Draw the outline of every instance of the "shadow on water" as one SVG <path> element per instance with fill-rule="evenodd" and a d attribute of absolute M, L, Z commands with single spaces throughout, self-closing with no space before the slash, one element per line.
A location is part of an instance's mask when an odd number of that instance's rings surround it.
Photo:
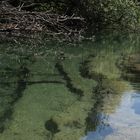
<path fill-rule="evenodd" d="M 72 85 L 71 80 L 68 75 L 64 70 L 62 65 L 60 64 L 62 63 L 57 62 L 56 65 L 55 65 L 58 70 L 63 77 L 66 82 L 66 85 L 71 92 L 79 96 L 79 100 L 83 95 L 83 91 L 81 89 L 75 88 L 73 84 Z"/>
<path fill-rule="evenodd" d="M 4 131 L 5 127 L 5 123 L 7 120 L 7 119 L 9 120 L 13 118 L 11 118 L 13 111 L 13 106 L 18 100 L 18 99 L 22 97 L 22 94 L 25 89 L 27 84 L 26 83 L 26 79 L 28 79 L 29 72 L 30 72 L 28 68 L 27 68 L 24 64 L 20 66 L 20 68 L 13 73 L 12 76 L 17 77 L 17 81 L 13 82 L 9 82 L 10 80 L 11 77 L 7 79 L 8 81 L 8 82 L 6 81 L 7 82 L 4 81 L 0 83 L 2 85 L 4 85 L 3 90 L 5 87 L 5 91 L 6 90 L 8 86 L 10 89 L 7 92 L 9 92 L 5 98 L 3 97 L 5 96 L 0 95 L 2 100 L 2 97 L 5 102 L 3 102 L 4 107 L 5 106 L 4 110 L 2 114 L 0 114 L 0 132 L 2 133 Z M 11 87 L 10 87 L 13 83 L 15 86 L 14 90 L 13 88 L 12 90 Z M 10 76 L 7 73 L 6 72 L 6 77 Z M 8 98 L 11 98 L 10 102 L 9 100 L 8 102 Z M 4 70 L 7 71 L 7 70 L 8 69 Z M 12 73 L 11 71 L 10 75 Z M 8 70 L 9 72 L 9 69 Z"/>
<path fill-rule="evenodd" d="M 50 140 L 52 140 L 54 135 L 55 134 L 59 132 L 60 130 L 58 128 L 57 122 L 56 124 L 51 118 L 50 120 L 46 121 L 45 126 L 46 130 L 47 130 L 51 133 Z"/>
<path fill-rule="evenodd" d="M 56 84 L 65 84 L 65 82 L 59 81 L 51 81 L 47 80 L 49 81 L 45 80 L 47 81 L 44 80 L 42 81 L 26 81 L 28 85 L 37 84 L 45 84 L 49 83 Z"/>
<path fill-rule="evenodd" d="M 103 87 L 102 86 L 100 82 L 94 90 L 94 94 L 95 92 L 94 99 L 96 100 L 96 104 L 95 102 L 94 106 L 88 116 L 86 120 L 86 132 L 84 132 L 88 135 L 82 140 L 94 140 L 92 139 L 102 140 L 108 135 L 112 134 L 114 131 L 114 130 L 110 125 L 108 122 L 109 116 L 110 115 L 108 115 L 103 112 L 102 111 L 103 107 L 105 103 L 104 99 L 106 95 L 107 96 L 109 95 L 107 94 L 112 94 L 112 92 L 111 91 L 106 89 Z"/>

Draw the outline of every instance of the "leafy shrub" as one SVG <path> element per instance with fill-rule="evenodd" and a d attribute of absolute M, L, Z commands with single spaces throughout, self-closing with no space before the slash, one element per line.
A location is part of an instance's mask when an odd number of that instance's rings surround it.
<path fill-rule="evenodd" d="M 86 17 L 89 22 L 97 26 L 98 29 L 102 29 L 106 27 L 113 27 L 122 28 L 122 27 L 134 28 L 139 21 L 139 7 L 137 6 L 137 2 L 135 2 L 132 0 L 89 0 L 86 2 L 83 0 L 82 5 L 84 8 L 81 9 L 83 16 Z M 82 11 L 82 9 L 83 9 L 85 10 Z"/>

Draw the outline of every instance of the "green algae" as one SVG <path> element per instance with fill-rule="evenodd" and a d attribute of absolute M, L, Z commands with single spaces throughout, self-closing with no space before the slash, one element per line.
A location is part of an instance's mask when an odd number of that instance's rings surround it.
<path fill-rule="evenodd" d="M 4 130 L 6 126 L 7 120 L 9 120 L 13 111 L 13 106 L 16 101 L 22 96 L 22 91 L 24 90 L 25 86 L 24 80 L 26 76 L 24 75 L 28 74 L 24 71 L 23 67 L 23 63 L 18 63 L 16 58 L 14 55 L 2 54 L 0 56 L 0 66 L 1 64 L 0 71 L 0 86 L 1 84 L 0 91 L 0 128 L 1 132 L 4 131 Z M 20 58 L 19 59 L 20 61 Z"/>
<path fill-rule="evenodd" d="M 45 122 L 51 118 L 53 116 L 61 112 L 62 112 L 69 106 L 75 102 L 75 99 L 67 90 L 64 85 L 62 85 L 42 84 L 40 85 L 38 84 L 27 87 L 28 88 L 24 91 L 24 95 L 21 99 L 15 106 L 15 110 L 13 115 L 13 119 L 9 125 L 9 126 L 5 131 L 0 139 L 4 139 L 7 140 L 11 139 L 16 140 L 22 139 L 41 140 L 45 138 L 47 134 L 47 130 L 45 128 Z M 15 133 L 18 135 L 13 135 Z M 55 93 L 54 91 L 55 88 Z"/>
<path fill-rule="evenodd" d="M 61 140 L 70 139 L 72 138 L 74 140 L 80 139 L 81 136 L 85 134 L 84 133 L 86 129 L 85 125 L 87 116 L 88 116 L 88 111 L 89 113 L 95 101 L 92 97 L 93 95 L 92 90 L 93 92 L 93 88 L 96 86 L 96 82 L 93 80 L 87 78 L 87 79 L 81 76 L 80 69 L 80 67 L 82 59 L 81 57 L 72 57 L 69 59 L 62 60 L 64 61 L 60 63 L 61 67 L 67 76 L 68 78 L 66 79 L 70 79 L 70 87 L 73 87 L 78 90 L 81 91 L 82 96 L 81 96 L 79 101 L 75 102 L 75 104 L 71 105 L 66 111 L 59 114 L 53 117 L 54 123 L 55 121 L 58 125 L 60 130 L 54 137 L 54 140 Z M 71 136 L 73 137 L 70 137 Z"/>
<path fill-rule="evenodd" d="M 95 86 L 96 82 L 94 80 L 84 79 L 80 74 L 79 68 L 81 64 L 83 54 L 83 50 L 80 48 L 76 49 L 74 48 L 69 53 L 69 49 L 65 48 L 58 52 L 65 51 L 66 59 L 61 63 L 63 70 L 69 78 L 66 80 L 64 77 L 63 73 L 61 73 L 56 66 L 56 63 L 60 61 L 62 57 L 60 52 L 56 56 L 52 53 L 51 53 L 45 57 L 37 56 L 34 57 L 34 61 L 28 68 L 30 72 L 27 80 L 26 78 L 27 87 L 23 93 L 23 95 L 19 101 L 14 105 L 14 112 L 12 116 L 12 120 L 7 124 L 6 129 L 0 136 L 0 139 L 8 140 L 11 139 L 15 140 L 24 139 L 35 139 L 39 140 L 44 139 L 52 139 L 52 133 L 45 126 L 46 122 L 52 119 L 57 126 L 59 131 L 54 135 L 53 134 L 53 139 L 66 139 L 67 132 L 71 134 L 75 140 L 80 138 L 84 134 L 85 128 L 84 130 L 85 119 L 93 104 L 94 99 L 91 99 L 92 91 Z M 84 94 L 80 101 L 74 90 L 72 94 L 72 87 L 79 88 Z M 71 80 L 71 85 L 69 88 L 67 85 Z M 87 50 L 84 55 L 87 54 Z M 60 83 L 58 85 L 56 81 Z"/>
<path fill-rule="evenodd" d="M 5 97 L 3 96 L 7 94 L 14 94 L 9 90 L 16 91 L 20 77 L 26 84 L 26 88 L 22 90 L 22 96 L 16 100 L 16 103 L 12 104 L 12 111 L 10 121 L 4 121 L 6 125 L 5 130 L 0 135 L 0 140 L 72 140 L 79 140 L 89 129 L 87 128 L 91 126 L 91 130 L 95 130 L 98 125 L 94 123 L 94 129 L 87 120 L 91 112 L 100 112 L 102 109 L 105 113 L 109 113 L 113 112 L 120 101 L 120 95 L 115 93 L 125 90 L 123 89 L 128 84 L 120 79 L 121 73 L 116 64 L 120 56 L 120 51 L 116 51 L 119 44 L 114 43 L 112 47 L 110 42 L 101 43 L 99 44 L 105 47 L 101 48 L 95 43 L 89 43 L 85 42 L 85 43 L 71 47 L 69 46 L 48 46 L 48 48 L 44 46 L 38 47 L 33 53 L 28 45 L 25 50 L 21 47 L 16 53 L 17 46 L 13 56 L 15 60 L 13 60 L 6 70 L 7 66 L 0 70 L 1 73 L 5 73 L 7 77 L 10 70 L 10 86 L 12 85 L 11 82 L 13 82 L 13 87 L 8 88 L 4 85 L 0 90 L 1 96 L 4 103 L 5 107 L 0 108 L 0 111 L 3 112 L 11 107 L 11 105 L 7 103 L 14 101 L 11 96 Z M 30 71 L 25 77 L 21 76 L 24 71 L 20 69 L 22 65 Z M 130 48 L 131 49 L 124 49 L 123 53 L 130 52 L 134 49 Z M 8 60 L 5 59 L 1 64 L 6 64 Z M 19 51 L 22 55 L 20 60 L 18 55 Z M 16 67 L 11 69 L 11 64 Z M 12 54 L 8 55 L 11 59 Z M 9 82 L 8 79 L 4 82 Z M 124 43 L 123 46 L 127 44 L 128 43 Z M 17 57 L 14 57 L 15 53 Z M 96 78 L 97 75 L 98 81 Z M 52 125 L 52 128 L 49 126 Z"/>
<path fill-rule="evenodd" d="M 36 61 L 35 64 L 34 62 L 30 68 L 31 74 L 30 72 L 29 82 L 34 82 L 34 83 L 36 82 L 37 83 L 42 81 L 42 84 L 44 81 L 44 83 L 48 81 L 48 82 L 50 81 L 54 82 L 52 81 L 64 82 L 64 81 L 58 71 L 55 67 L 56 62 L 56 58 L 52 56 L 50 58 L 50 56 L 46 58 L 40 57 L 35 57 Z"/>
<path fill-rule="evenodd" d="M 78 101 L 77 95 L 71 93 L 71 87 L 67 88 L 66 86 L 68 81 L 66 81 L 62 74 L 60 74 L 59 70 L 55 67 L 56 61 L 55 57 L 50 56 L 46 58 L 38 57 L 35 58 L 36 62 L 29 66 L 30 72 L 29 77 L 27 83 L 28 85 L 26 89 L 23 93 L 23 97 L 15 104 L 14 108 L 14 112 L 12 116 L 12 121 L 8 124 L 6 128 L 7 128 L 4 132 L 0 137 L 0 139 L 11 139 L 15 140 L 24 139 L 37 139 L 37 140 L 46 138 L 51 139 L 52 134 L 45 127 L 46 122 L 52 118 L 57 125 L 60 132 L 54 135 L 54 139 L 59 139 L 60 136 L 62 140 L 61 135 L 66 135 L 67 133 L 65 130 L 66 127 L 70 131 L 74 126 L 75 130 L 68 133 L 73 133 L 80 130 L 80 133 L 76 133 L 74 137 L 76 139 L 81 137 L 81 135 L 84 135 L 84 130 L 83 128 L 87 114 L 93 104 L 92 100 L 87 100 L 89 89 L 90 87 L 90 95 L 92 92 L 93 85 L 95 82 L 91 83 L 87 89 L 84 88 L 86 83 L 90 81 L 84 82 L 84 78 L 80 77 L 80 72 L 77 72 L 79 67 L 74 68 L 75 66 L 80 64 L 81 59 L 75 62 L 75 64 L 71 67 L 71 60 L 66 63 L 64 70 L 68 74 L 70 82 L 72 80 L 72 85 L 77 87 L 76 83 L 80 82 L 81 79 L 84 83 L 79 87 L 84 93 L 86 95 L 85 101 Z M 49 81 L 56 81 L 63 82 L 60 84 L 56 84 L 52 82 L 49 83 Z M 69 65 L 72 69 L 71 68 L 71 72 L 66 69 Z M 73 76 L 71 73 L 73 70 Z M 77 75 L 76 79 L 74 75 Z M 87 91 L 87 96 L 85 93 Z M 76 57 L 75 61 L 78 58 Z"/>

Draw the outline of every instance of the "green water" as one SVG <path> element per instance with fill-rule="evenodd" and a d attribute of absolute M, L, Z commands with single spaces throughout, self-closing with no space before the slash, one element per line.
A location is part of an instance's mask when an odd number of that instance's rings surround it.
<path fill-rule="evenodd" d="M 134 55 L 139 54 L 140 49 L 139 47 L 140 43 L 137 35 L 122 36 L 118 35 L 110 36 L 100 36 L 95 42 L 87 41 L 80 43 L 73 44 L 67 43 L 48 42 L 43 39 L 38 42 L 34 41 L 30 42 L 0 42 L 0 119 L 0 140 L 80 140 L 82 139 L 91 140 L 105 139 L 106 135 L 109 135 L 113 133 L 111 127 L 102 133 L 106 133 L 101 137 L 97 136 L 99 127 L 102 126 L 100 117 L 98 117 L 98 114 L 113 114 L 120 104 L 121 100 L 128 98 L 127 96 L 123 96 L 126 91 L 131 91 L 135 85 L 139 90 L 139 82 L 135 83 L 130 81 L 122 76 L 122 75 L 126 74 L 125 70 L 119 67 L 122 62 L 123 58 L 132 54 Z M 136 76 L 137 78 L 139 75 L 139 70 Z M 122 124 L 118 119 L 118 123 Z M 102 115 L 105 117 L 108 115 Z"/>

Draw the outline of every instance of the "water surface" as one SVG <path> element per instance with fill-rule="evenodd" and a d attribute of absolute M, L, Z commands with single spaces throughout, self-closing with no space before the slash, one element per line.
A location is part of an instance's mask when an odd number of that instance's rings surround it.
<path fill-rule="evenodd" d="M 133 58 L 139 54 L 139 38 L 134 35 L 126 36 L 115 35 L 113 36 L 105 36 L 99 37 L 96 42 L 85 41 L 77 44 L 49 42 L 43 41 L 34 43 L 30 42 L 10 43 L 12 42 L 0 42 L 0 107 L 0 140 L 82 140 L 113 140 L 128 139 L 138 140 L 140 136 L 139 132 L 140 128 L 140 101 L 139 70 L 139 59 L 133 59 L 130 64 L 127 58 L 129 56 Z"/>

